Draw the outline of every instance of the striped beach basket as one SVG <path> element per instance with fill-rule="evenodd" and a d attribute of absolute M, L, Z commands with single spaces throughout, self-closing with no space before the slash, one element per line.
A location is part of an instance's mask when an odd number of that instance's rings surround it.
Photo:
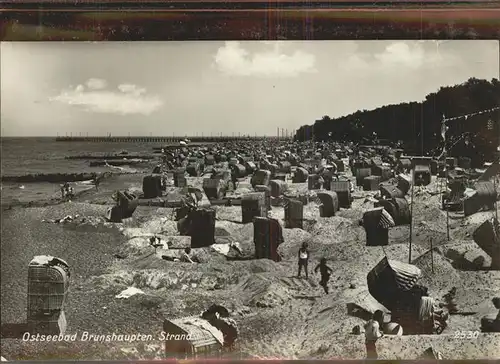
<path fill-rule="evenodd" d="M 69 286 L 70 273 L 69 266 L 64 260 L 50 256 L 37 256 L 29 263 L 28 270 L 27 322 L 31 323 L 44 322 L 57 322 L 62 319 L 57 314 L 62 311 L 67 297 Z"/>
<path fill-rule="evenodd" d="M 336 193 L 338 197 L 339 203 L 339 207 L 346 208 L 350 208 L 352 203 L 351 198 L 351 185 L 350 181 L 342 181 L 336 180 L 338 181 L 331 181 L 330 184 L 330 190 Z"/>
<path fill-rule="evenodd" d="M 418 280 L 421 276 L 421 270 L 416 266 L 389 259 L 385 257 L 367 274 L 367 280 L 369 293 L 380 303 L 391 311 L 396 303 L 395 298 L 406 292 L 410 291 L 415 285 Z"/>
<path fill-rule="evenodd" d="M 185 169 L 179 169 L 174 172 L 174 186 L 177 187 L 184 187 L 187 185 L 187 181 L 185 175 Z"/>

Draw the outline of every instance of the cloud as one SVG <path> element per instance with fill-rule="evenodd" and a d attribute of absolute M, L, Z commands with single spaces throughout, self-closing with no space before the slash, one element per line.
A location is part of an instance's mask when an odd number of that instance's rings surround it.
<path fill-rule="evenodd" d="M 385 48 L 384 52 L 377 54 L 373 57 L 381 63 L 388 66 L 401 65 L 407 66 L 411 68 L 417 68 L 421 67 L 426 60 L 426 56 L 424 50 L 418 43 L 410 45 L 405 42 L 397 42 L 389 45 Z"/>
<path fill-rule="evenodd" d="M 106 88 L 107 84 L 108 83 L 104 80 L 103 79 L 91 78 L 86 82 L 86 86 L 90 89 L 97 90 Z"/>
<path fill-rule="evenodd" d="M 393 70 L 396 68 L 413 69 L 417 69 L 425 67 L 432 67 L 448 65 L 455 60 L 451 55 L 447 54 L 442 55 L 439 51 L 439 43 L 434 41 L 401 41 L 393 42 L 386 46 L 382 52 L 371 54 L 366 54 L 354 52 L 341 64 L 342 68 L 351 70 L 367 68 L 373 71 L 378 70 Z"/>
<path fill-rule="evenodd" d="M 125 115 L 130 114 L 138 114 L 149 115 L 159 109 L 164 103 L 156 96 L 152 96 L 146 95 L 146 89 L 132 84 L 121 84 L 114 90 L 105 90 L 107 83 L 105 80 L 91 79 L 86 82 L 86 87 L 80 84 L 73 89 L 62 91 L 58 96 L 50 98 L 51 101 L 58 102 L 73 106 L 82 107 L 89 111 L 100 113 L 105 113 Z"/>
<path fill-rule="evenodd" d="M 130 94 L 134 95 L 139 96 L 147 92 L 145 88 L 139 88 L 135 85 L 131 84 L 122 84 L 118 86 L 118 90 L 122 91 L 121 92 Z"/>
<path fill-rule="evenodd" d="M 219 48 L 214 58 L 215 65 L 220 71 L 230 75 L 243 76 L 278 77 L 294 77 L 302 73 L 316 72 L 314 55 L 303 52 L 299 50 L 290 55 L 284 53 L 283 48 L 284 42 L 262 42 L 268 49 L 271 45 L 272 48 L 263 52 L 255 52 L 252 54 L 241 46 L 239 42 L 225 42 L 224 46 Z"/>

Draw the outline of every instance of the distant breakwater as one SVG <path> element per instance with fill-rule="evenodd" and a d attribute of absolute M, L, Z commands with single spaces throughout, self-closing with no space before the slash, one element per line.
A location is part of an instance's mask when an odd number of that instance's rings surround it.
<path fill-rule="evenodd" d="M 100 161 L 91 161 L 90 163 L 90 167 L 107 166 L 105 165 L 116 166 L 134 166 L 141 165 L 151 162 L 148 160 L 136 160 L 131 159 L 127 160 L 120 160 Z"/>
<path fill-rule="evenodd" d="M 54 173 L 52 174 L 29 174 L 17 176 L 2 176 L 2 182 L 8 182 L 25 183 L 40 182 L 59 183 L 85 181 L 91 180 L 95 177 L 93 173 Z M 110 177 L 113 173 L 108 172 L 96 174 L 100 180 L 101 179 Z"/>
<path fill-rule="evenodd" d="M 126 160 L 135 160 L 139 159 L 148 160 L 159 158 L 157 156 L 149 155 L 94 155 L 79 155 L 75 156 L 68 156 L 64 159 L 71 160 Z"/>
<path fill-rule="evenodd" d="M 188 139 L 192 142 L 198 143 L 209 142 L 216 142 L 249 141 L 269 140 L 280 139 L 277 137 L 252 136 L 242 137 L 235 136 L 233 137 L 227 136 L 193 137 L 177 137 L 173 136 L 167 137 L 150 137 L 142 136 L 133 137 L 131 136 L 127 137 L 123 136 L 109 137 L 77 137 L 68 136 L 64 137 L 57 137 L 56 142 L 90 142 L 95 143 L 99 142 L 108 143 L 177 143 L 186 139 Z"/>

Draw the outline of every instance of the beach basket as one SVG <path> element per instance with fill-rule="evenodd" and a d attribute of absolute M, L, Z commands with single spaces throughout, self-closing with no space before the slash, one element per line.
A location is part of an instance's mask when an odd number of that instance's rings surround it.
<path fill-rule="evenodd" d="M 393 185 L 389 183 L 384 183 L 379 185 L 380 192 L 382 197 L 390 199 L 391 198 L 404 198 L 405 195 L 400 189 Z"/>
<path fill-rule="evenodd" d="M 268 166 L 268 170 L 271 172 L 270 179 L 275 177 L 274 176 L 279 172 L 279 166 L 276 164 L 269 164 Z"/>
<path fill-rule="evenodd" d="M 346 208 L 350 208 L 352 203 L 351 196 L 351 185 L 350 181 L 340 181 L 336 180 L 338 181 L 331 181 L 330 184 L 330 190 L 336 193 L 338 197 L 339 205 L 339 207 Z"/>
<path fill-rule="evenodd" d="M 200 164 L 198 163 L 191 163 L 187 165 L 186 170 L 190 177 L 198 177 L 198 176 L 200 172 Z"/>
<path fill-rule="evenodd" d="M 68 264 L 63 260 L 58 258 L 47 256 L 37 256 L 29 263 L 28 270 L 28 295 L 27 312 L 28 320 L 43 321 L 43 317 L 46 316 L 53 319 L 53 314 L 62 310 L 67 297 L 69 286 L 70 272 Z"/>
<path fill-rule="evenodd" d="M 142 187 L 143 195 L 145 199 L 160 197 L 162 194 L 162 185 L 161 176 L 155 175 L 156 176 L 150 175 L 144 177 Z"/>
<path fill-rule="evenodd" d="M 254 217 L 267 217 L 267 209 L 265 199 L 265 193 L 259 192 L 261 193 L 252 193 L 247 195 L 243 197 L 241 201 L 242 217 L 242 221 L 244 224 L 253 222 Z"/>
<path fill-rule="evenodd" d="M 274 177 L 274 180 L 279 180 L 285 182 L 286 180 L 286 176 L 288 176 L 284 173 L 276 173 Z"/>
<path fill-rule="evenodd" d="M 244 165 L 240 164 L 236 164 L 232 166 L 232 172 L 236 174 L 236 178 L 244 178 L 247 174 L 247 170 Z"/>
<path fill-rule="evenodd" d="M 396 179 L 397 179 L 397 188 L 405 195 L 407 194 L 411 187 L 411 177 L 403 174 L 399 174 Z"/>
<path fill-rule="evenodd" d="M 247 175 L 253 174 L 257 169 L 257 167 L 254 162 L 250 161 L 246 161 L 244 165 L 246 170 Z"/>
<path fill-rule="evenodd" d="M 277 262 L 281 260 L 281 258 L 277 250 L 279 245 L 284 242 L 282 228 L 278 221 L 279 220 L 260 217 L 256 217 L 253 222 L 254 226 L 254 234 L 255 256 L 256 259 L 270 259 Z"/>
<path fill-rule="evenodd" d="M 397 163 L 397 168 L 399 172 L 406 172 L 410 170 L 411 170 L 412 166 L 411 160 L 409 159 L 400 159 Z"/>
<path fill-rule="evenodd" d="M 396 226 L 409 224 L 411 220 L 411 217 L 409 205 L 406 199 L 402 198 L 393 198 L 391 199 L 383 199 L 374 204 L 376 208 L 377 207 L 381 206 L 390 214 L 393 219 Z"/>
<path fill-rule="evenodd" d="M 256 185 L 255 187 L 255 191 L 258 192 L 264 193 L 264 197 L 265 205 L 268 211 L 271 210 L 271 188 L 265 185 Z"/>
<path fill-rule="evenodd" d="M 473 233 L 473 238 L 477 245 L 487 254 L 492 258 L 492 264 L 496 269 L 500 264 L 500 224 L 496 218 L 491 218 L 482 223 Z"/>
<path fill-rule="evenodd" d="M 188 359 L 205 358 L 219 358 L 223 350 L 223 342 L 219 341 L 214 335 L 215 328 L 211 329 L 206 319 L 203 325 L 199 324 L 202 319 L 195 316 L 191 316 L 178 319 L 169 320 L 165 320 L 163 324 L 163 333 L 179 338 L 177 340 L 169 338 L 165 339 L 165 354 L 166 358 Z"/>
<path fill-rule="evenodd" d="M 187 181 L 185 175 L 185 170 L 183 169 L 179 169 L 174 172 L 174 185 L 175 187 L 179 187 L 181 188 L 186 187 L 187 183 Z"/>
<path fill-rule="evenodd" d="M 216 215 L 216 211 L 212 209 L 198 209 L 190 212 L 189 217 L 190 221 L 190 225 L 191 247 L 194 248 L 207 247 L 214 244 L 215 228 Z"/>
<path fill-rule="evenodd" d="M 434 176 L 438 174 L 438 170 L 439 166 L 438 161 L 434 160 L 431 160 L 430 164 L 430 168 L 431 174 L 432 175 Z"/>
<path fill-rule="evenodd" d="M 308 176 L 308 189 L 311 190 L 317 190 L 321 189 L 322 185 L 324 181 L 322 177 L 320 175 L 314 174 Z"/>
<path fill-rule="evenodd" d="M 385 257 L 367 274 L 367 280 L 369 293 L 380 303 L 390 310 L 394 308 L 397 301 L 395 298 L 411 290 L 421 276 L 421 270 L 416 266 L 389 259 Z"/>
<path fill-rule="evenodd" d="M 285 228 L 296 228 L 303 229 L 303 204 L 301 201 L 294 199 L 287 199 L 285 203 Z"/>
<path fill-rule="evenodd" d="M 308 170 L 302 167 L 297 167 L 294 173 L 292 180 L 293 183 L 304 183 L 308 181 L 309 174 Z"/>
<path fill-rule="evenodd" d="M 390 168 L 385 166 L 376 165 L 372 167 L 371 172 L 373 176 L 380 176 L 380 180 L 381 182 L 389 180 L 392 176 L 392 172 Z"/>
<path fill-rule="evenodd" d="M 116 205 L 107 209 L 106 218 L 109 222 L 117 223 L 121 223 L 122 221 L 122 211 L 120 207 Z"/>
<path fill-rule="evenodd" d="M 291 163 L 287 161 L 283 161 L 279 163 L 279 169 L 281 173 L 291 173 Z"/>
<path fill-rule="evenodd" d="M 363 216 L 363 226 L 365 230 L 366 236 L 366 246 L 384 246 L 388 245 L 389 239 L 388 233 L 388 229 L 393 226 L 393 222 L 390 216 L 384 208 L 377 208 L 366 211 Z"/>
<path fill-rule="evenodd" d="M 253 188 L 258 185 L 263 185 L 267 186 L 269 184 L 271 177 L 271 173 L 270 171 L 261 169 L 262 170 L 257 170 L 254 174 L 251 179 L 251 184 Z"/>
<path fill-rule="evenodd" d="M 203 179 L 203 190 L 205 194 L 209 200 L 218 200 L 223 198 L 225 194 L 225 183 L 219 178 L 207 178 Z"/>
<path fill-rule="evenodd" d="M 323 191 L 317 193 L 317 197 L 321 202 L 320 217 L 330 217 L 334 216 L 339 209 L 339 202 L 338 197 L 336 193 L 332 191 Z"/>
<path fill-rule="evenodd" d="M 371 168 L 357 168 L 355 173 L 356 179 L 356 184 L 359 186 L 363 186 L 363 182 L 365 178 L 371 176 Z"/>
<path fill-rule="evenodd" d="M 117 191 L 117 205 L 121 211 L 121 219 L 131 218 L 136 209 L 138 205 L 138 200 L 136 196 L 132 194 L 127 191 Z"/>
<path fill-rule="evenodd" d="M 368 176 L 364 178 L 362 182 L 362 186 L 364 191 L 375 191 L 379 189 L 379 186 L 381 182 L 381 177 L 379 176 Z"/>
<path fill-rule="evenodd" d="M 271 196 L 277 198 L 283 195 L 287 188 L 287 184 L 283 181 L 281 180 L 271 180 L 270 183 Z"/>
<path fill-rule="evenodd" d="M 205 155 L 205 165 L 214 165 L 215 163 L 215 159 L 213 155 L 209 154 Z"/>
<path fill-rule="evenodd" d="M 421 185 L 426 186 L 430 184 L 431 182 L 431 174 L 430 167 L 426 165 L 425 166 L 421 165 L 416 165 L 414 169 L 413 176 L 413 182 L 415 186 L 419 186 Z"/>
<path fill-rule="evenodd" d="M 345 165 L 343 161 L 344 160 L 338 159 L 334 159 L 330 162 L 336 167 L 336 171 L 340 173 L 346 172 L 345 171 Z"/>
<path fill-rule="evenodd" d="M 382 158 L 378 156 L 376 157 L 371 158 L 370 163 L 370 165 L 371 167 L 380 166 L 383 164 Z M 373 173 L 373 170 L 372 171 Z"/>
<path fill-rule="evenodd" d="M 464 214 L 465 216 L 469 216 L 479 211 L 485 207 L 489 210 L 493 209 L 497 196 L 496 190 L 494 184 L 491 182 L 478 182 L 473 186 L 477 192 L 463 201 Z"/>

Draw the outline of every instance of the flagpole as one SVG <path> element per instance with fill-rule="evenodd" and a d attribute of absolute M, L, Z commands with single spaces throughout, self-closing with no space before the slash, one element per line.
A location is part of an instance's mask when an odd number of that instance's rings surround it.
<path fill-rule="evenodd" d="M 443 113 L 443 124 L 444 152 L 444 177 L 445 179 L 444 184 L 444 188 L 447 188 L 448 179 L 447 166 L 447 158 L 448 152 L 446 146 L 446 130 L 447 132 L 446 119 Z M 449 208 L 448 203 L 443 206 L 446 208 L 446 213 L 447 235 L 447 240 L 449 243 L 450 237 L 449 231 L 450 233 L 449 225 Z"/>
<path fill-rule="evenodd" d="M 415 176 L 415 170 L 413 167 L 412 176 L 412 185 L 411 194 L 410 219 L 410 226 L 409 247 L 409 264 L 411 264 L 412 252 L 412 243 L 413 223 L 413 216 L 414 196 Z"/>
<path fill-rule="evenodd" d="M 498 173 L 495 173 L 494 180 L 494 188 L 496 196 L 495 201 L 495 217 L 498 222 L 498 198 L 497 185 Z M 497 144 L 496 153 L 497 157 L 496 159 L 497 163 L 500 162 L 500 158 L 498 158 L 498 153 L 500 145 L 500 120 L 497 120 Z"/>

